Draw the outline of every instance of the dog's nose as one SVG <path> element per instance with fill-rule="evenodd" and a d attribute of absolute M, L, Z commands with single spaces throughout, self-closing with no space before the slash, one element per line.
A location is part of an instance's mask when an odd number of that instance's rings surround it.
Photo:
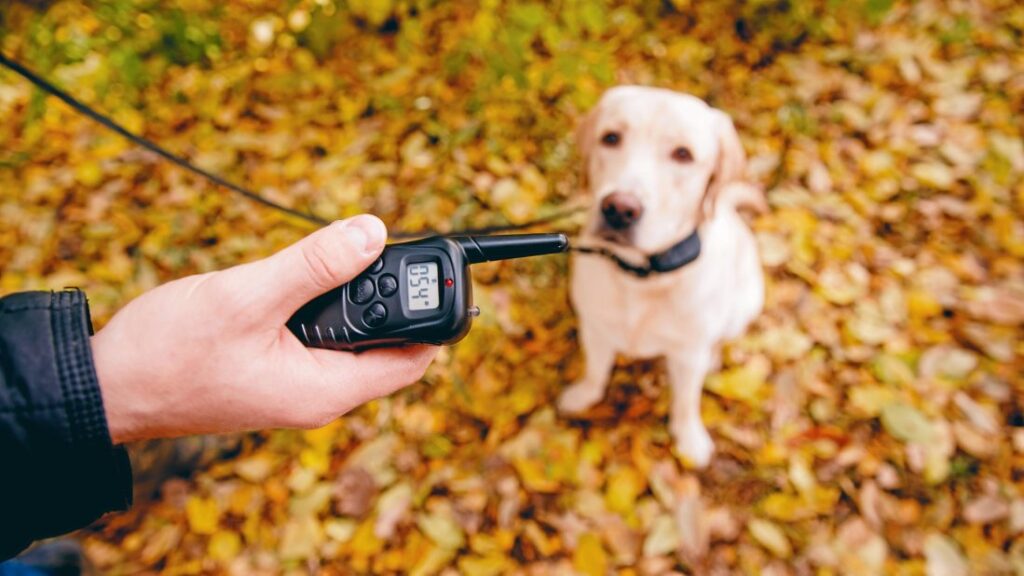
<path fill-rule="evenodd" d="M 619 230 L 627 228 L 639 220 L 643 213 L 643 206 L 639 198 L 633 194 L 625 192 L 615 192 L 605 197 L 601 203 L 601 212 L 607 224 L 614 229 Z"/>

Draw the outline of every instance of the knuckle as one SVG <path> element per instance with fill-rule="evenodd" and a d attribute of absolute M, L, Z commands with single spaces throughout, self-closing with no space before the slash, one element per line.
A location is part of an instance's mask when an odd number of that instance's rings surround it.
<path fill-rule="evenodd" d="M 302 252 L 311 282 L 317 287 L 326 291 L 335 287 L 341 282 L 340 277 L 344 271 L 343 260 L 331 244 L 329 235 L 322 235 L 306 247 Z"/>

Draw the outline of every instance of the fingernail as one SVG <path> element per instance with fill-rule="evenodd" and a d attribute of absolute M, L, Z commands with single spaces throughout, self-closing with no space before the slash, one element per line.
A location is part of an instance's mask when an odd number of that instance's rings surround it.
<path fill-rule="evenodd" d="M 383 223 L 377 217 L 366 215 L 360 215 L 347 220 L 345 227 L 345 232 L 353 246 L 359 249 L 364 253 L 371 253 L 380 250 L 386 241 L 387 231 Z"/>

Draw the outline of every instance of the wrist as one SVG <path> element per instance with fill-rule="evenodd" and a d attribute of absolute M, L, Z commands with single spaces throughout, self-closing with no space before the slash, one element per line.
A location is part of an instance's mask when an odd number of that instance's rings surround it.
<path fill-rule="evenodd" d="M 90 343 L 108 428 L 111 439 L 114 444 L 121 444 L 130 440 L 139 439 L 138 431 L 130 424 L 131 419 L 125 404 L 124 392 L 126 389 L 116 353 L 102 330 L 90 338 Z"/>

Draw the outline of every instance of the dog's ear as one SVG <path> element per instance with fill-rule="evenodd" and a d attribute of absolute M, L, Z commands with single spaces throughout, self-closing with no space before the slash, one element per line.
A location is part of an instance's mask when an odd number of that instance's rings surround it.
<path fill-rule="evenodd" d="M 581 118 L 575 132 L 575 139 L 576 147 L 580 157 L 580 172 L 579 181 L 581 190 L 586 191 L 589 185 L 588 178 L 590 155 L 593 149 L 595 136 L 597 112 L 597 105 Z"/>
<path fill-rule="evenodd" d="M 715 124 L 719 146 L 719 151 L 714 172 L 712 174 L 704 200 L 703 205 L 704 218 L 708 219 L 713 216 L 715 207 L 723 189 L 735 182 L 741 181 L 744 176 L 746 165 L 746 155 L 732 120 L 727 114 L 718 110 L 713 110 L 715 117 Z"/>

